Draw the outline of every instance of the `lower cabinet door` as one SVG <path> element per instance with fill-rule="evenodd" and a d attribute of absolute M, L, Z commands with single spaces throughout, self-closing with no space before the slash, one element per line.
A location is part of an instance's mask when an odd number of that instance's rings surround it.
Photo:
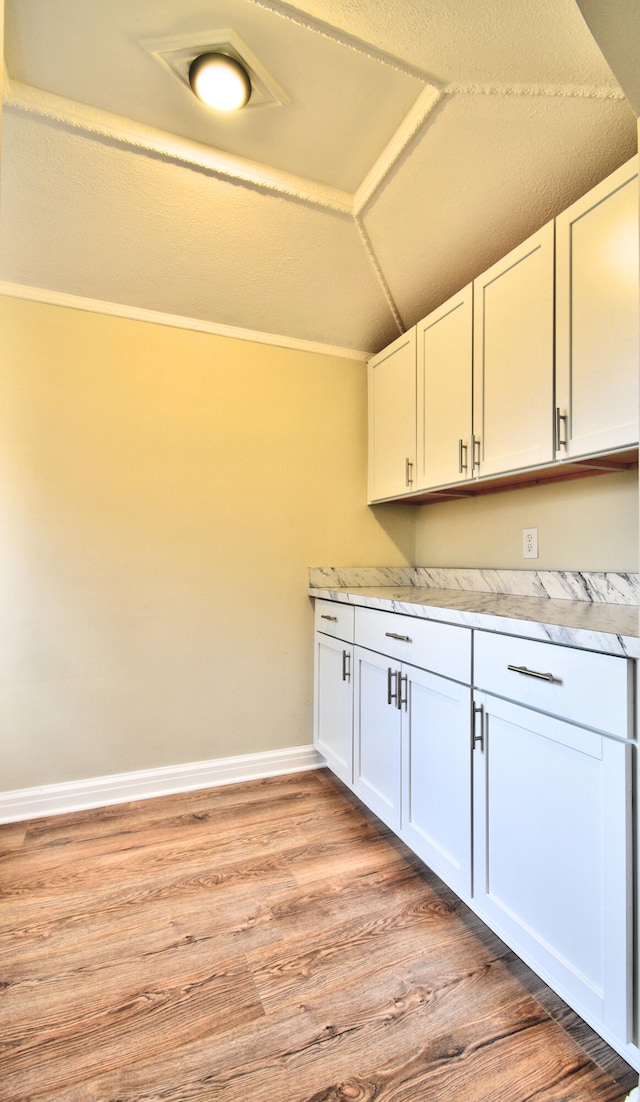
<path fill-rule="evenodd" d="M 471 691 L 468 687 L 422 670 L 402 667 L 409 684 L 402 690 L 407 700 L 407 711 L 403 713 L 403 788 L 401 837 L 418 856 L 461 896 L 468 898 L 471 890 Z"/>
<path fill-rule="evenodd" d="M 630 745 L 483 693 L 474 695 L 476 708 L 481 707 L 482 728 L 476 721 L 474 760 L 474 909 L 551 986 L 604 1035 L 623 1043 L 631 1039 L 631 902 Z"/>
<path fill-rule="evenodd" d="M 396 833 L 400 828 L 401 770 L 401 714 L 398 704 L 400 688 L 400 666 L 392 658 L 355 646 L 354 652 L 354 791 L 371 810 Z"/>
<path fill-rule="evenodd" d="M 315 639 L 314 679 L 315 683 L 314 704 L 314 745 L 334 773 L 349 786 L 353 786 L 353 694 L 352 677 L 353 645 L 316 631 Z"/>

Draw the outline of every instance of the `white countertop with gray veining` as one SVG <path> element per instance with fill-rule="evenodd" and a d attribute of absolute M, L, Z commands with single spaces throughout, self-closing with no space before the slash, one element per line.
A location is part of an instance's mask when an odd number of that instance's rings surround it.
<path fill-rule="evenodd" d="M 637 659 L 640 654 L 639 638 L 638 575 L 557 573 L 545 572 L 545 588 L 538 586 L 541 575 L 528 571 L 428 571 L 424 568 L 349 570 L 320 568 L 309 571 L 309 592 L 311 596 L 486 630 L 557 643 Z M 568 596 L 548 596 L 549 589 L 554 593 L 566 592 Z"/>

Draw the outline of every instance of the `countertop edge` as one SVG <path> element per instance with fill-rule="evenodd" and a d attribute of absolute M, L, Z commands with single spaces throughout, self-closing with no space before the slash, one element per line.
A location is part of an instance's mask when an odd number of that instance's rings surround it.
<path fill-rule="evenodd" d="M 604 605 L 585 605 L 573 610 L 574 602 L 558 601 L 558 616 L 540 620 L 539 602 L 534 598 L 460 591 L 456 593 L 414 588 L 409 594 L 403 587 L 388 586 L 389 593 L 380 592 L 381 587 L 323 588 L 308 586 L 309 596 L 362 607 L 374 608 L 457 625 L 564 645 L 634 659 L 640 658 L 640 641 L 637 634 L 628 634 L 629 614 L 620 612 L 620 608 L 637 611 L 636 606 Z M 545 611 L 552 612 L 552 603 L 545 599 Z M 627 627 L 616 631 L 616 621 Z"/>

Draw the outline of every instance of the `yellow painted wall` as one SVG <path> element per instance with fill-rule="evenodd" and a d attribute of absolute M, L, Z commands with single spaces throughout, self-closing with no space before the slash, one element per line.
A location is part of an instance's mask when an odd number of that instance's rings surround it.
<path fill-rule="evenodd" d="M 311 741 L 312 609 L 306 590 L 308 565 L 404 565 L 413 559 L 413 514 L 406 509 L 371 512 L 366 505 L 366 367 L 362 363 L 0 297 L 0 611 L 0 786 L 3 790 L 305 744 Z"/>
<path fill-rule="evenodd" d="M 361 363 L 0 297 L 0 616 L 0 788 L 4 790 L 299 745 L 311 742 L 312 614 L 306 586 L 309 565 L 431 565 L 636 571 L 638 538 L 637 476 L 617 475 L 427 507 L 366 507 L 366 369 Z M 541 555 L 536 564 L 521 559 L 521 528 L 539 526 Z"/>
<path fill-rule="evenodd" d="M 466 500 L 421 507 L 416 514 L 416 564 L 424 566 L 488 567 L 512 569 L 570 570 L 638 572 L 638 472 L 625 472 L 488 495 Z M 539 560 L 525 560 L 522 556 L 522 528 L 539 528 Z"/>

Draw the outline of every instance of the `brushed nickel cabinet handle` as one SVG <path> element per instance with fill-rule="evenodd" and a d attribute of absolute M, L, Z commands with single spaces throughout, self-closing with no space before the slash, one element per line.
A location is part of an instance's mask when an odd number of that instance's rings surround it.
<path fill-rule="evenodd" d="M 481 751 L 484 751 L 484 707 L 482 704 L 478 705 L 474 704 L 473 707 L 472 734 L 472 749 L 479 745 Z M 480 717 L 480 734 L 477 733 L 477 718 Z"/>
<path fill-rule="evenodd" d="M 481 463 L 481 440 L 473 434 L 471 447 L 472 449 L 472 472 L 477 468 L 479 468 Z"/>
<path fill-rule="evenodd" d="M 351 661 L 350 663 L 351 656 L 349 652 L 343 649 L 342 664 L 342 680 L 346 682 L 350 681 L 351 675 Z"/>
<path fill-rule="evenodd" d="M 550 682 L 562 683 L 552 673 L 548 673 L 532 670 L 524 666 L 518 666 L 509 664 L 507 667 L 508 670 L 527 676 Z"/>
<path fill-rule="evenodd" d="M 468 445 L 464 443 L 463 439 L 460 437 L 458 444 L 459 474 L 467 473 L 468 465 Z M 464 460 L 463 457 L 463 452 L 464 454 Z"/>
<path fill-rule="evenodd" d="M 405 480 L 407 487 L 411 486 L 413 482 L 413 463 L 408 456 L 405 462 Z"/>
<path fill-rule="evenodd" d="M 390 706 L 394 702 L 397 708 L 397 700 L 398 696 L 397 691 L 397 684 L 398 672 L 389 667 L 387 670 L 387 702 Z M 395 686 L 392 691 L 392 682 L 395 678 Z"/>
<path fill-rule="evenodd" d="M 561 414 L 559 407 L 556 407 L 555 414 L 555 424 L 556 450 L 559 450 L 561 447 L 566 448 L 568 445 L 568 414 Z M 561 428 L 563 421 L 565 431 L 563 440 L 561 433 Z"/>
<path fill-rule="evenodd" d="M 399 676 L 399 690 L 397 696 L 397 706 L 400 711 L 404 705 L 405 711 L 408 711 L 408 675 L 400 673 Z M 403 697 L 403 687 L 404 685 L 405 693 Z"/>
<path fill-rule="evenodd" d="M 325 614 L 320 614 L 320 618 L 330 621 L 334 622 L 338 622 L 338 617 L 333 615 Z"/>
<path fill-rule="evenodd" d="M 399 641 L 410 643 L 412 643 L 412 638 L 406 635 L 399 634 L 394 632 L 385 632 L 385 637 L 387 637 Z"/>

